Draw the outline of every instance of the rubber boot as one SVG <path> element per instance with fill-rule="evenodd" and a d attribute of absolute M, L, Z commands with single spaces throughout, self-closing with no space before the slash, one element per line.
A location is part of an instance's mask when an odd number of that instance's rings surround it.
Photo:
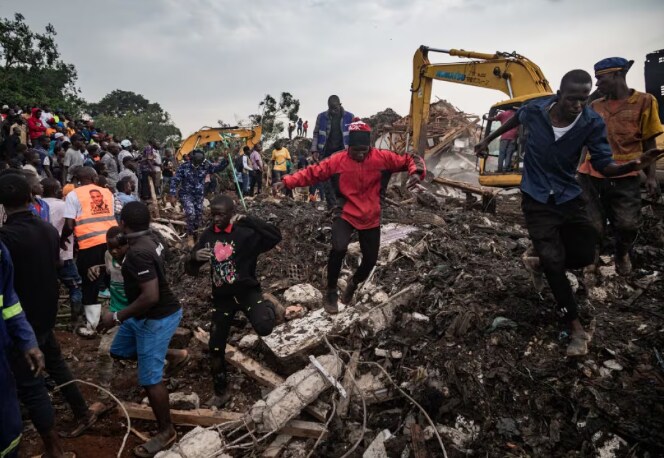
<path fill-rule="evenodd" d="M 214 407 L 218 409 L 224 406 L 232 397 L 228 390 L 228 377 L 224 360 L 220 358 L 212 358 L 211 363 L 214 394 L 206 403 L 207 406 Z"/>
<path fill-rule="evenodd" d="M 352 277 L 348 282 L 346 287 L 343 292 L 341 298 L 341 302 L 346 305 L 350 305 L 358 286 Z"/>
<path fill-rule="evenodd" d="M 338 293 L 336 288 L 332 289 L 327 290 L 323 306 L 325 311 L 330 314 L 336 314 L 339 312 L 338 301 Z"/>

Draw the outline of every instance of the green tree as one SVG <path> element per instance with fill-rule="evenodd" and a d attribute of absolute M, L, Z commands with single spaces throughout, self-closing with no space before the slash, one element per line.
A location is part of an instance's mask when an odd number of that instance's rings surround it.
<path fill-rule="evenodd" d="M 0 102 L 10 104 L 17 104 L 22 107 L 32 104 L 46 104 L 69 112 L 76 116 L 82 103 L 76 85 L 77 75 L 75 67 L 62 61 L 55 39 L 56 31 L 51 24 L 46 25 L 44 34 L 33 32 L 26 23 L 23 14 L 15 13 L 14 19 L 0 18 Z"/>
<path fill-rule="evenodd" d="M 181 139 L 182 135 L 179 129 L 175 126 L 168 113 L 157 103 L 153 103 L 141 95 L 130 91 L 114 90 L 103 98 L 97 103 L 88 104 L 87 110 L 94 120 L 96 126 L 119 137 L 124 138 L 130 137 L 143 145 L 150 139 L 154 139 L 161 143 L 178 143 Z"/>
<path fill-rule="evenodd" d="M 296 122 L 298 118 L 298 114 L 300 106 L 300 101 L 294 98 L 293 95 L 287 92 L 282 92 L 278 101 L 268 93 L 259 104 L 261 113 L 250 115 L 249 118 L 254 125 L 261 125 L 263 129 L 262 137 L 264 141 L 268 142 L 277 138 L 283 133 L 284 127 L 284 120 Z"/>

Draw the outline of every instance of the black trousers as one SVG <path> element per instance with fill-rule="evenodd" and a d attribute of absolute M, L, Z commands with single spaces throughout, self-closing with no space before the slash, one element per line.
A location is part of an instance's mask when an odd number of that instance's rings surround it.
<path fill-rule="evenodd" d="M 257 193 L 260 194 L 262 190 L 262 171 L 258 170 L 252 170 L 250 173 L 250 180 L 251 184 L 250 189 L 250 196 L 255 196 L 254 191 L 257 186 Z"/>
<path fill-rule="evenodd" d="M 336 289 L 343 261 L 345 257 L 352 233 L 357 230 L 359 238 L 360 247 L 362 255 L 361 263 L 353 277 L 354 284 L 358 284 L 367 279 L 376 263 L 378 259 L 380 244 L 380 227 L 363 230 L 358 230 L 354 228 L 351 224 L 339 217 L 332 222 L 332 248 L 329 255 L 327 270 L 327 279 L 328 289 Z"/>
<path fill-rule="evenodd" d="M 90 305 L 99 303 L 98 296 L 100 288 L 102 284 L 102 276 L 94 281 L 89 280 L 88 275 L 88 269 L 93 266 L 98 265 L 103 265 L 105 261 L 106 244 L 101 244 L 96 246 L 80 250 L 77 256 L 77 268 L 82 281 L 81 285 L 82 293 L 82 305 Z"/>
<path fill-rule="evenodd" d="M 566 269 L 575 269 L 582 268 L 593 263 L 599 236 L 589 216 L 584 198 L 580 196 L 557 206 L 551 197 L 547 203 L 540 203 L 523 192 L 522 206 L 527 228 L 535 250 L 540 260 L 540 264 L 554 295 L 560 315 L 566 323 L 578 318 L 577 304 L 569 281 L 566 275 Z"/>
<path fill-rule="evenodd" d="M 43 435 L 51 431 L 55 424 L 55 414 L 45 382 L 43 377 L 34 377 L 26 361 L 23 353 L 14 349 L 11 354 L 10 363 L 16 382 L 19 399 L 27 410 L 30 418 L 39 434 Z M 58 386 L 74 379 L 71 372 L 62 355 L 60 347 L 52 331 L 38 337 L 39 347 L 44 354 L 46 371 Z M 61 389 L 62 393 L 77 419 L 84 418 L 88 410 L 87 404 L 76 384 L 71 384 Z"/>
<path fill-rule="evenodd" d="M 579 174 L 578 180 L 584 191 L 588 204 L 589 215 L 598 233 L 606 237 L 606 221 L 610 221 L 615 239 L 615 247 L 617 256 L 622 256 L 628 253 L 636 239 L 639 230 L 641 226 L 641 200 L 640 177 L 635 176 L 611 179 L 607 178 L 598 178 L 585 174 Z"/>
<path fill-rule="evenodd" d="M 271 302 L 263 300 L 261 289 L 258 287 L 245 290 L 241 294 L 214 298 L 213 305 L 212 325 L 210 334 L 209 347 L 211 362 L 211 367 L 215 392 L 220 395 L 226 387 L 226 368 L 224 356 L 227 342 L 233 320 L 237 312 L 241 311 L 246 315 L 256 332 L 260 336 L 268 336 L 274 328 L 276 315 L 274 306 Z"/>

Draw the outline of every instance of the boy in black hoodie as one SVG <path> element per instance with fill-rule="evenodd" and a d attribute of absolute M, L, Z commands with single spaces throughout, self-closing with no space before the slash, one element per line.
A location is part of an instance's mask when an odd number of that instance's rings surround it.
<path fill-rule="evenodd" d="M 243 311 L 260 337 L 271 333 L 275 323 L 275 309 L 273 303 L 263 300 L 260 284 L 256 277 L 257 258 L 260 254 L 270 250 L 281 241 L 281 233 L 277 227 L 254 217 L 235 214 L 235 204 L 230 197 L 222 195 L 214 198 L 210 204 L 212 224 L 201 234 L 186 263 L 185 270 L 189 275 L 196 275 L 201 265 L 209 261 L 211 274 L 213 301 L 213 311 L 209 345 L 212 372 L 215 395 L 207 404 L 219 407 L 230 399 L 230 395 L 226 393 L 227 381 L 226 365 L 224 357 L 226 344 L 236 312 Z"/>

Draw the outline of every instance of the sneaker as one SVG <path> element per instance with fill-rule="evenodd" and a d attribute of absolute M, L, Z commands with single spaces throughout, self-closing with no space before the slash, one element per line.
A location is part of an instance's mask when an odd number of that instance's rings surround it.
<path fill-rule="evenodd" d="M 358 285 L 354 281 L 352 277 L 348 282 L 346 287 L 343 292 L 341 298 L 341 302 L 346 305 L 350 305 L 353 298 L 354 294 L 357 289 Z"/>
<path fill-rule="evenodd" d="M 616 255 L 615 260 L 615 267 L 618 274 L 622 276 L 626 276 L 630 274 L 632 270 L 632 266 L 631 261 L 629 254 L 627 254 L 620 256 Z"/>
<path fill-rule="evenodd" d="M 330 314 L 336 314 L 339 312 L 338 299 L 338 293 L 336 288 L 334 289 L 329 289 L 326 293 L 326 295 L 323 306 L 325 311 Z"/>
<path fill-rule="evenodd" d="M 531 256 L 527 251 L 522 257 L 524 265 L 530 274 L 531 280 L 535 289 L 539 293 L 543 292 L 544 287 L 544 276 L 541 270 L 539 257 L 535 256 Z"/>
<path fill-rule="evenodd" d="M 99 290 L 98 297 L 100 299 L 110 299 L 110 293 L 109 289 Z"/>

